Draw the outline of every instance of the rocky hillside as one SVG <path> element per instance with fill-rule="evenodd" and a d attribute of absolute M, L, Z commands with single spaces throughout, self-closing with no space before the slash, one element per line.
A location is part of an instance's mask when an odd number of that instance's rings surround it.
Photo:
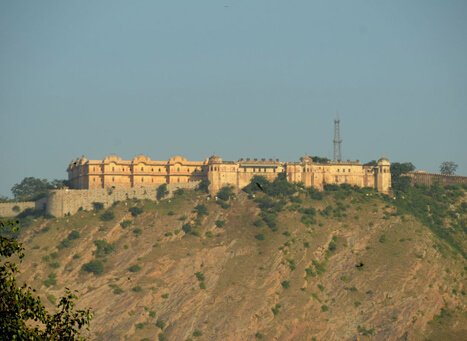
<path fill-rule="evenodd" d="M 420 340 L 461 340 L 467 333 L 465 290 L 466 264 L 463 254 L 465 229 L 445 236 L 410 210 L 410 205 L 380 195 L 374 192 L 347 188 L 332 188 L 323 194 L 298 188 L 284 195 L 259 191 L 233 196 L 227 192 L 219 196 L 226 200 L 210 200 L 205 193 L 187 191 L 158 203 L 149 201 L 130 201 L 118 203 L 108 210 L 82 211 L 73 216 L 57 219 L 36 218 L 22 233 L 27 255 L 21 266 L 22 279 L 35 288 L 51 308 L 66 286 L 79 291 L 79 306 L 92 308 L 95 314 L 88 337 L 94 340 Z M 450 202 L 450 212 L 442 220 L 453 228 L 465 223 L 467 215 L 465 189 L 455 189 L 457 195 Z"/>

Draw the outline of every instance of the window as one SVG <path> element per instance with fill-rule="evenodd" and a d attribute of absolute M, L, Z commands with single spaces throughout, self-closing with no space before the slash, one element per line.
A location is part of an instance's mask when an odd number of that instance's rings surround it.
<path fill-rule="evenodd" d="M 154 172 L 154 170 L 155 169 L 151 168 L 151 172 Z"/>
<path fill-rule="evenodd" d="M 244 172 L 248 171 L 246 170 L 248 169 L 244 168 Z"/>
<path fill-rule="evenodd" d="M 112 182 L 114 182 L 115 178 L 113 176 L 112 178 Z"/>
<path fill-rule="evenodd" d="M 144 178 L 141 178 L 141 182 L 144 182 Z"/>
<path fill-rule="evenodd" d="M 112 166 L 112 172 L 116 171 L 115 170 L 114 166 L 113 168 Z"/>
<path fill-rule="evenodd" d="M 178 166 L 177 171 L 178 172 L 180 172 L 180 168 Z"/>
<path fill-rule="evenodd" d="M 158 171 L 161 172 L 161 168 L 159 168 Z"/>
<path fill-rule="evenodd" d="M 141 171 L 145 170 L 144 169 L 144 167 L 141 167 Z"/>

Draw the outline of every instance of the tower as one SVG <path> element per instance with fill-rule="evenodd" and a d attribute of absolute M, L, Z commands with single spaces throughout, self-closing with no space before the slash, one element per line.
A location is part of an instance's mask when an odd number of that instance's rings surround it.
<path fill-rule="evenodd" d="M 334 153 L 333 160 L 336 161 L 340 162 L 342 159 L 341 149 L 341 145 L 342 141 L 340 137 L 340 119 L 338 118 L 334 120 L 334 141 L 333 139 L 334 146 Z"/>

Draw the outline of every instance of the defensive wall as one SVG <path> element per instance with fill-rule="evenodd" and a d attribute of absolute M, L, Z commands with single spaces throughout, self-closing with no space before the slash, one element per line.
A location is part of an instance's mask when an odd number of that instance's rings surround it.
<path fill-rule="evenodd" d="M 152 200 L 156 200 L 157 187 L 150 187 L 144 188 L 130 188 L 132 189 L 122 188 L 92 189 L 85 190 L 79 189 L 62 189 L 50 191 L 47 200 L 46 213 L 58 217 L 62 217 L 68 214 L 75 214 L 79 209 L 88 210 L 93 210 L 93 202 L 99 202 L 103 204 L 105 208 L 109 208 L 115 201 L 124 201 L 129 199 Z M 189 182 L 191 183 L 169 184 L 167 186 L 168 193 L 167 197 L 173 196 L 173 192 L 178 189 L 194 189 L 198 186 L 199 182 Z"/>
<path fill-rule="evenodd" d="M 443 185 L 463 184 L 467 184 L 467 176 L 446 175 L 434 173 L 418 172 L 411 172 L 404 175 L 411 178 L 411 185 L 421 185 L 430 186 L 436 183 Z"/>
<path fill-rule="evenodd" d="M 8 218 L 17 216 L 20 213 L 28 209 L 33 208 L 31 209 L 36 209 L 36 203 L 33 201 L 29 202 L 16 202 L 0 203 L 0 217 L 3 217 Z"/>

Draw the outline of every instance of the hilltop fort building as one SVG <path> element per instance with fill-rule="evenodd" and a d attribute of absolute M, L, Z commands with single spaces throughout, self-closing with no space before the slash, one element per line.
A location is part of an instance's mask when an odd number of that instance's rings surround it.
<path fill-rule="evenodd" d="M 273 181 L 280 173 L 286 174 L 286 179 L 291 182 L 302 182 L 305 187 L 313 187 L 320 190 L 327 184 L 347 184 L 360 187 L 370 187 L 387 194 L 391 186 L 390 162 L 387 158 L 380 158 L 376 164 L 364 165 L 357 161 L 316 163 L 308 156 L 302 157 L 299 162 L 283 162 L 271 159 L 241 159 L 237 161 L 225 161 L 218 156 L 212 156 L 204 161 L 189 161 L 181 156 L 174 156 L 168 160 L 160 161 L 152 160 L 146 156 L 140 155 L 131 160 L 122 160 L 119 156 L 112 155 L 100 160 L 89 160 L 84 157 L 72 161 L 67 168 L 70 189 L 101 189 L 110 188 L 119 189 L 152 188 L 157 187 L 162 184 L 193 184 L 205 179 L 209 180 L 211 194 L 215 194 L 222 186 L 233 186 L 236 190 L 240 190 L 249 184 L 254 175 L 259 175 Z"/>

